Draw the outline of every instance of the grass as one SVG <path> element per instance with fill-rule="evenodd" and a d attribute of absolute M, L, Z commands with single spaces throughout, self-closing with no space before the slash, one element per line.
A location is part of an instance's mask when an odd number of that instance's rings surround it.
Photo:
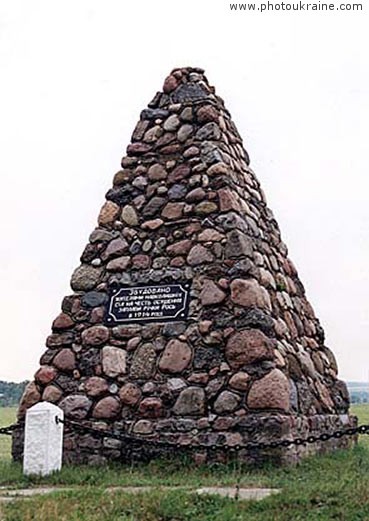
<path fill-rule="evenodd" d="M 308 458 L 296 467 L 275 468 L 265 467 L 255 470 L 240 468 L 236 465 L 195 467 L 187 460 L 158 461 L 132 468 L 126 465 L 99 468 L 87 467 L 64 467 L 61 472 L 47 478 L 26 478 L 22 476 L 21 467 L 10 462 L 9 456 L 0 462 L 0 484 L 16 487 L 32 486 L 44 484 L 74 486 L 73 491 L 64 491 L 3 504 L 3 521 L 201 521 L 328 521 L 332 520 L 353 521 L 369 521 L 369 437 L 362 436 L 357 447 L 351 450 L 337 452 L 331 455 Z M 282 493 L 257 502 L 251 501 L 238 501 L 212 496 L 197 496 L 190 493 L 189 488 L 211 485 L 235 485 L 239 479 L 241 486 L 258 486 L 281 488 Z M 132 495 L 119 491 L 106 493 L 105 487 L 119 485 L 166 485 L 184 487 L 170 491 L 159 490 Z M 358 415 L 361 423 L 369 423 L 369 406 L 361 405 L 353 407 L 353 413 Z M 4 423 L 2 415 L 5 411 L 0 411 L 0 424 Z"/>
<path fill-rule="evenodd" d="M 0 408 L 0 427 L 8 426 L 16 422 L 16 408 L 6 407 Z M 10 451 L 11 449 L 11 440 L 10 436 L 6 436 L 2 435 L 4 436 L 0 436 L 0 462 L 6 460 L 10 461 L 11 455 Z"/>

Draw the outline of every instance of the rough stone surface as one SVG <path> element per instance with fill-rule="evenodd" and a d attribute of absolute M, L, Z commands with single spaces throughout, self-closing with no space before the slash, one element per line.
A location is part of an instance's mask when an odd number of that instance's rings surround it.
<path fill-rule="evenodd" d="M 191 386 L 181 392 L 173 408 L 174 414 L 182 416 L 202 416 L 205 412 L 205 393 L 203 389 L 199 387 Z"/>
<path fill-rule="evenodd" d="M 153 440 L 210 445 L 220 443 L 226 446 L 247 444 L 253 436 L 264 441 L 275 438 L 314 435 L 355 424 L 355 419 L 348 415 L 349 397 L 345 384 L 337 379 L 338 369 L 334 354 L 325 345 L 324 331 L 307 299 L 304 287 L 291 260 L 272 211 L 268 207 L 260 184 L 249 165 L 250 159 L 229 113 L 200 68 L 173 69 L 164 82 L 164 92 L 158 92 L 141 115 L 128 146 L 99 215 L 98 222 L 81 254 L 81 264 L 71 276 L 72 293 L 63 299 L 60 313 L 54 321 L 34 380 L 27 388 L 18 411 L 23 415 L 27 407 L 42 400 L 62 404 L 68 414 L 104 429 L 146 436 Z M 158 295 L 149 291 L 142 293 L 131 313 L 142 313 L 119 325 L 107 320 L 113 287 L 162 286 L 187 283 L 186 307 L 167 323 L 157 315 L 152 322 L 144 319 L 149 307 L 160 308 Z M 106 438 L 103 442 L 88 435 L 68 433 L 64 450 L 66 462 L 78 464 L 130 459 L 126 444 Z M 281 449 L 274 457 L 295 462 L 305 454 L 349 446 L 348 439 L 334 439 L 305 447 Z M 147 444 L 132 456 L 144 459 L 165 455 L 165 448 Z M 220 458 L 226 460 L 227 452 L 199 450 L 193 455 L 197 462 Z M 14 436 L 13 451 L 16 458 L 21 458 L 23 430 L 20 426 Z M 244 455 L 246 463 L 265 456 L 262 450 L 257 456 Z M 174 302 L 167 302 L 168 313 Z"/>
<path fill-rule="evenodd" d="M 237 370 L 246 365 L 265 360 L 272 360 L 274 357 L 273 343 L 265 334 L 258 330 L 254 329 L 248 329 L 243 331 L 237 332 L 230 337 L 226 345 L 226 357 L 229 364 L 233 369 Z"/>
<path fill-rule="evenodd" d="M 187 343 L 174 339 L 168 342 L 162 355 L 159 361 L 159 367 L 161 371 L 168 373 L 180 373 L 187 368 L 191 360 L 192 356 L 192 351 L 190 347 Z"/>
<path fill-rule="evenodd" d="M 268 374 L 259 380 L 254 382 L 252 385 L 248 395 L 247 402 L 248 406 L 252 409 L 280 409 L 287 412 L 289 410 L 290 400 L 290 391 L 287 377 L 278 369 L 274 369 Z"/>
<path fill-rule="evenodd" d="M 103 371 L 105 375 L 113 378 L 126 373 L 126 351 L 120 348 L 112 346 L 107 346 L 102 349 L 102 365 Z"/>

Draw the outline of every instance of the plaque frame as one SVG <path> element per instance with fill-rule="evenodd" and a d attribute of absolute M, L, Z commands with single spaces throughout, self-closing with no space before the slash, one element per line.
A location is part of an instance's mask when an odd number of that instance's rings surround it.
<path fill-rule="evenodd" d="M 161 283 L 152 283 L 122 284 L 115 282 L 109 287 L 108 300 L 105 306 L 105 319 L 104 321 L 107 326 L 114 326 L 134 324 L 159 323 L 178 322 L 188 320 L 189 307 L 190 297 L 191 281 L 173 281 L 175 282 Z M 119 293 L 125 290 L 147 288 L 168 287 L 179 286 L 181 291 L 184 295 L 183 300 L 183 305 L 174 315 L 158 317 L 118 318 L 112 312 L 112 307 L 114 303 L 114 298 L 119 297 Z"/>

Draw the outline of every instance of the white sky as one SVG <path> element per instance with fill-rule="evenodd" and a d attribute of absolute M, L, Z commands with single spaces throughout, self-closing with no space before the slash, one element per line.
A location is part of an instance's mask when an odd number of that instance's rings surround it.
<path fill-rule="evenodd" d="M 346 12 L 316 13 L 264 13 L 230 12 L 228 0 L 174 1 L 74 0 L 0 0 L 0 210 L 1 214 L 0 273 L 1 288 L 0 311 L 1 350 L 0 379 L 19 381 L 33 376 L 53 319 L 59 313 L 62 297 L 70 293 L 69 281 L 97 217 L 139 115 L 174 66 L 202 66 L 232 114 L 251 157 L 252 165 L 263 187 L 312 304 L 325 329 L 328 343 L 338 358 L 342 379 L 367 380 L 369 369 L 368 340 L 369 312 L 369 204 L 368 157 L 369 116 L 368 5 L 362 13 Z"/>

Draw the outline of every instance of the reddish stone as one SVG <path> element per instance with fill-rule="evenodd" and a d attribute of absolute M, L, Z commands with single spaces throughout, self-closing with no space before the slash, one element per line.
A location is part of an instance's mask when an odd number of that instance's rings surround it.
<path fill-rule="evenodd" d="M 88 378 L 84 385 L 84 388 L 88 396 L 95 397 L 97 397 L 107 392 L 108 392 L 109 386 L 107 381 L 103 378 L 95 376 Z"/>
<path fill-rule="evenodd" d="M 109 330 L 107 327 L 100 325 L 90 327 L 82 332 L 82 341 L 83 345 L 87 345 L 96 346 L 106 343 L 109 338 Z"/>
<path fill-rule="evenodd" d="M 213 122 L 218 122 L 219 116 L 219 114 L 217 110 L 211 105 L 206 105 L 201 107 L 200 107 L 197 112 L 197 118 L 199 123 L 205 123 L 215 121 Z"/>
<path fill-rule="evenodd" d="M 167 252 L 171 255 L 184 255 L 188 253 L 191 248 L 192 244 L 192 240 L 186 239 L 181 241 L 180 241 L 173 244 L 167 247 Z"/>
<path fill-rule="evenodd" d="M 111 224 L 115 221 L 119 214 L 120 209 L 119 205 L 116 204 L 111 201 L 107 201 L 102 207 L 101 209 L 98 217 L 98 221 L 99 225 L 102 225 Z"/>
<path fill-rule="evenodd" d="M 168 202 L 170 203 L 167 203 L 163 210 L 161 214 L 164 218 L 166 218 L 170 220 L 174 220 L 178 219 L 182 216 L 184 207 L 184 203 L 174 203 Z"/>
<path fill-rule="evenodd" d="M 19 419 L 23 418 L 27 410 L 28 409 L 40 401 L 41 395 L 35 382 L 30 382 L 26 387 L 21 400 L 17 413 L 17 418 Z"/>
<path fill-rule="evenodd" d="M 241 207 L 239 201 L 239 199 L 236 193 L 227 188 L 223 188 L 218 191 L 220 208 L 220 212 L 227 212 L 231 210 L 240 211 Z"/>
<path fill-rule="evenodd" d="M 239 370 L 242 366 L 265 360 L 272 360 L 274 357 L 274 348 L 273 343 L 265 334 L 258 330 L 254 329 L 250 329 L 238 332 L 237 332 L 228 339 L 225 351 L 227 361 L 233 370 Z"/>
<path fill-rule="evenodd" d="M 145 229 L 154 230 L 159 228 L 165 222 L 161 219 L 157 218 L 158 219 L 155 219 L 147 221 L 144 222 L 141 227 L 145 230 Z"/>
<path fill-rule="evenodd" d="M 206 193 L 204 189 L 200 187 L 199 187 L 190 191 L 186 196 L 186 201 L 191 202 L 195 202 L 203 200 L 206 195 Z"/>
<path fill-rule="evenodd" d="M 235 373 L 231 378 L 229 382 L 230 387 L 239 391 L 246 391 L 248 388 L 250 380 L 250 376 L 248 373 L 240 371 L 240 372 Z"/>
<path fill-rule="evenodd" d="M 119 400 L 116 398 L 110 396 L 102 399 L 96 404 L 92 412 L 92 416 L 97 419 L 105 419 L 110 420 L 115 418 L 119 415 L 121 407 Z"/>
<path fill-rule="evenodd" d="M 201 242 L 208 242 L 221 241 L 225 236 L 216 230 L 211 228 L 209 228 L 204 230 L 199 234 L 198 239 Z"/>
<path fill-rule="evenodd" d="M 190 167 L 186 164 L 180 164 L 170 173 L 168 177 L 168 181 L 171 183 L 176 183 L 181 180 L 186 178 L 190 173 L 191 171 Z"/>
<path fill-rule="evenodd" d="M 61 398 L 63 394 L 62 390 L 58 387 L 54 385 L 48 385 L 44 390 L 42 396 L 42 400 L 45 401 L 52 403 L 57 403 Z"/>
<path fill-rule="evenodd" d="M 208 263 L 214 261 L 214 257 L 212 253 L 207 249 L 203 246 L 199 244 L 193 246 L 187 257 L 187 262 L 192 266 L 196 266 L 204 263 Z"/>
<path fill-rule="evenodd" d="M 126 270 L 129 265 L 131 260 L 129 256 L 123 256 L 110 260 L 112 261 L 109 261 L 106 267 L 108 271 L 113 271 L 113 272 Z"/>
<path fill-rule="evenodd" d="M 226 297 L 226 294 L 211 280 L 208 279 L 204 281 L 202 290 L 200 296 L 201 304 L 205 306 L 209 305 L 218 304 L 224 301 Z"/>
<path fill-rule="evenodd" d="M 189 383 L 204 385 L 206 385 L 207 384 L 209 380 L 209 376 L 208 373 L 202 372 L 204 373 L 192 373 L 187 379 Z"/>
<path fill-rule="evenodd" d="M 146 418 L 157 418 L 163 416 L 163 406 L 162 402 L 160 398 L 152 397 L 148 397 L 141 401 L 139 408 L 139 414 Z"/>
<path fill-rule="evenodd" d="M 76 364 L 76 357 L 74 352 L 70 349 L 64 348 L 57 354 L 53 360 L 53 365 L 58 369 L 62 371 L 74 371 Z"/>
<path fill-rule="evenodd" d="M 47 347 L 51 348 L 55 348 L 60 347 L 64 345 L 69 345 L 73 343 L 74 338 L 73 333 L 69 332 L 64 333 L 48 335 L 46 342 Z"/>
<path fill-rule="evenodd" d="M 207 173 L 209 176 L 222 175 L 227 175 L 229 172 L 229 168 L 225 163 L 219 162 L 221 163 L 217 163 L 208 168 Z"/>
<path fill-rule="evenodd" d="M 167 94 L 173 91 L 177 88 L 179 84 L 179 80 L 172 75 L 169 75 L 165 80 L 163 85 L 163 89 L 164 93 L 168 93 Z"/>
<path fill-rule="evenodd" d="M 271 309 L 271 305 L 269 296 L 265 288 L 259 285 L 257 281 L 253 279 L 246 280 L 242 279 L 235 279 L 230 283 L 231 293 L 231 300 L 236 304 L 245 307 L 254 307 Z"/>
<path fill-rule="evenodd" d="M 169 145 L 165 147 L 164 147 L 159 151 L 164 155 L 169 155 L 178 153 L 180 149 L 181 148 L 179 144 L 172 144 L 174 145 Z"/>
<path fill-rule="evenodd" d="M 103 307 L 97 307 L 92 309 L 90 318 L 90 322 L 93 324 L 101 323 L 103 321 L 105 313 L 105 308 Z"/>
<path fill-rule="evenodd" d="M 116 257 L 122 255 L 128 248 L 128 243 L 124 240 L 120 238 L 116 238 L 111 241 L 101 256 L 103 260 L 107 260 L 111 258 L 112 257 Z"/>
<path fill-rule="evenodd" d="M 52 329 L 55 330 L 61 330 L 68 329 L 74 326 L 74 322 L 71 318 L 70 316 L 63 312 L 58 315 L 54 321 L 52 325 Z"/>
<path fill-rule="evenodd" d="M 180 256 L 176 257 L 174 257 L 170 262 L 170 266 L 175 267 L 181 267 L 185 265 L 186 263 L 185 258 Z"/>
<path fill-rule="evenodd" d="M 132 266 L 137 269 L 146 269 L 150 267 L 151 259 L 151 257 L 147 255 L 141 254 L 139 254 L 132 257 Z"/>
<path fill-rule="evenodd" d="M 134 143 L 131 143 L 127 148 L 127 155 L 141 155 L 146 153 L 150 151 L 152 147 L 149 145 L 144 143 L 138 142 Z"/>
<path fill-rule="evenodd" d="M 139 387 L 132 383 L 127 383 L 120 389 L 119 396 L 123 404 L 131 406 L 135 406 L 139 401 L 141 397 L 141 391 Z"/>
<path fill-rule="evenodd" d="M 290 402 L 290 391 L 288 379 L 280 369 L 273 369 L 272 371 L 262 378 L 254 382 L 251 387 L 247 400 L 247 404 L 250 409 L 280 409 L 286 412 L 289 412 Z"/>
<path fill-rule="evenodd" d="M 35 376 L 35 380 L 41 384 L 46 385 L 55 379 L 57 372 L 55 368 L 50 366 L 45 365 L 40 367 L 40 369 L 36 372 Z"/>
<path fill-rule="evenodd" d="M 187 343 L 174 339 L 168 342 L 160 359 L 159 363 L 159 367 L 161 371 L 171 373 L 179 373 L 188 367 L 192 357 L 192 351 L 190 347 Z"/>
<path fill-rule="evenodd" d="M 118 347 L 112 346 L 105 346 L 102 351 L 102 363 L 104 374 L 110 377 L 114 378 L 118 376 L 122 375 L 126 373 L 126 351 Z"/>

